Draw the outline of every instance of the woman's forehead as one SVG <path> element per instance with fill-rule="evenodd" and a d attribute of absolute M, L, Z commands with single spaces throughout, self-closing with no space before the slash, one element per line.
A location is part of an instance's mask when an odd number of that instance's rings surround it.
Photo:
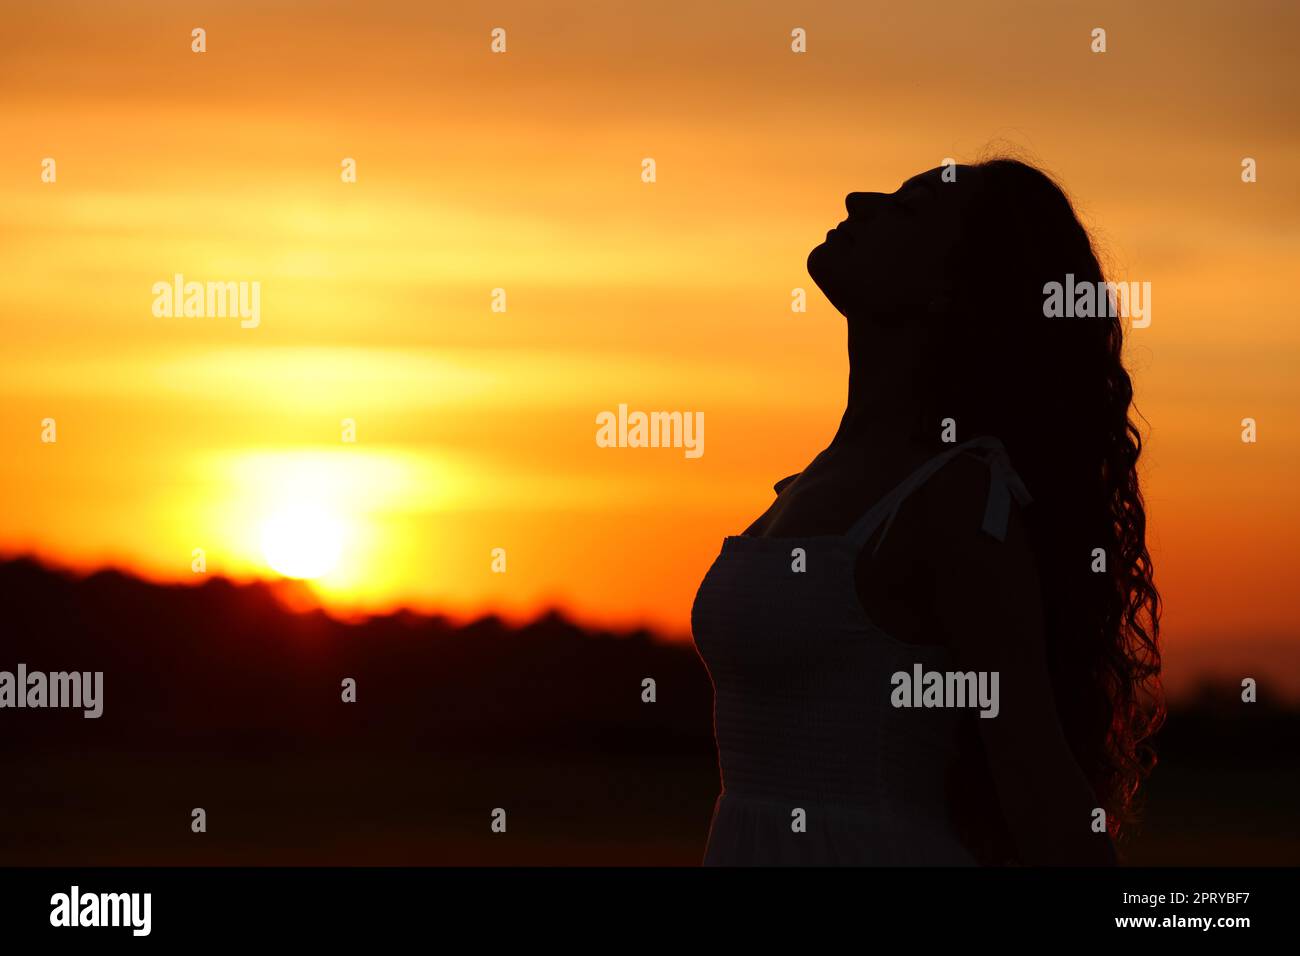
<path fill-rule="evenodd" d="M 948 176 L 949 183 L 960 179 L 957 173 L 968 174 L 973 172 L 973 167 L 956 164 L 935 167 L 913 176 L 903 182 L 900 189 L 904 189 L 916 186 L 922 186 L 928 188 L 932 188 L 943 181 L 944 172 L 951 170 Z"/>

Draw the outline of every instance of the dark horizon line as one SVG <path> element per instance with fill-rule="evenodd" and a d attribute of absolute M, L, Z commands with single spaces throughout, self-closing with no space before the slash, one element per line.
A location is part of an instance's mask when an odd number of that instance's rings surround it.
<path fill-rule="evenodd" d="M 124 585 L 180 593 L 211 593 L 225 589 L 236 595 L 267 597 L 280 613 L 303 619 L 317 618 L 344 629 L 360 631 L 373 624 L 400 622 L 415 629 L 428 628 L 461 631 L 489 628 L 517 634 L 549 626 L 570 630 L 591 640 L 610 639 L 639 640 L 663 647 L 693 648 L 689 633 L 679 635 L 648 626 L 612 627 L 587 622 L 567 608 L 553 603 L 526 617 L 512 619 L 494 611 L 460 617 L 437 611 L 430 613 L 403 606 L 382 612 L 351 615 L 339 614 L 326 607 L 308 585 L 291 578 L 256 578 L 244 583 L 219 574 L 204 574 L 203 580 L 194 582 L 153 580 L 113 564 L 86 571 L 48 561 L 33 553 L 0 552 L 0 578 L 10 569 L 24 569 L 77 586 L 97 580 L 116 581 Z M 1225 676 L 1226 666 L 1210 666 L 1203 659 L 1168 687 L 1170 703 L 1193 702 L 1199 698 L 1226 697 L 1235 686 L 1235 680 Z M 1268 679 L 1268 683 L 1280 686 L 1281 693 L 1264 697 L 1265 709 L 1300 710 L 1300 692 L 1285 685 L 1291 682 Z M 1300 660 L 1300 641 L 1283 637 L 1259 636 L 1254 642 L 1261 646 L 1280 645 L 1290 649 Z M 294 593 L 307 594 L 311 607 L 294 607 L 290 599 Z M 1270 665 L 1259 677 L 1285 671 L 1285 661 Z M 1230 643 L 1223 638 L 1199 644 L 1201 650 Z M 1182 645 L 1196 657 L 1198 645 Z"/>
<path fill-rule="evenodd" d="M 116 578 L 139 586 L 176 591 L 200 591 L 208 587 L 227 588 L 235 591 L 264 593 L 270 595 L 284 612 L 300 616 L 319 616 L 343 627 L 365 627 L 369 622 L 410 619 L 464 629 L 493 623 L 510 630 L 523 630 L 542 622 L 559 623 L 590 634 L 623 637 L 640 637 L 668 643 L 690 642 L 689 634 L 677 634 L 647 625 L 616 627 L 585 621 L 580 613 L 557 602 L 546 603 L 534 614 L 515 616 L 492 610 L 462 615 L 442 611 L 424 612 L 404 603 L 386 611 L 348 614 L 330 608 L 305 580 L 286 577 L 255 577 L 248 581 L 241 581 L 220 573 L 204 573 L 198 581 L 155 579 L 114 563 L 103 564 L 90 570 L 85 570 L 45 558 L 31 551 L 13 552 L 0 551 L 0 570 L 14 566 L 27 566 L 47 575 L 78 584 L 98 578 Z M 305 608 L 295 607 L 286 600 L 286 595 L 304 595 L 313 605 Z"/>

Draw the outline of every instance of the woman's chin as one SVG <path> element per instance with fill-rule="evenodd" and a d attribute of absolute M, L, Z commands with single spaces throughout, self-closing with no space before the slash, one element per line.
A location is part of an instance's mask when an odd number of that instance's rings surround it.
<path fill-rule="evenodd" d="M 821 277 L 826 271 L 822 267 L 830 253 L 828 241 L 824 241 L 813 248 L 808 255 L 806 262 L 806 268 L 810 277 L 821 287 Z"/>

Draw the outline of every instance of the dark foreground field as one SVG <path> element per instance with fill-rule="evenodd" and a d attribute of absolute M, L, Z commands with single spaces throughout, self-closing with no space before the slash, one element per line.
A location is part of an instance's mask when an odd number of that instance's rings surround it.
<path fill-rule="evenodd" d="M 0 864 L 533 864 L 694 865 L 699 862 L 718 781 L 712 745 L 709 680 L 691 646 L 654 641 L 649 635 L 591 634 L 552 614 L 516 631 L 490 618 L 460 629 L 440 620 L 401 615 L 352 626 L 284 610 L 270 590 L 215 581 L 201 588 L 161 588 L 110 572 L 75 581 L 21 560 L 0 564 L 0 598 L 5 609 L 0 669 L 105 671 L 104 717 L 84 721 L 79 713 L 5 710 L 0 717 Z M 1176 708 L 1160 741 L 1162 763 L 1148 786 L 1145 821 L 1126 851 L 1132 864 L 1297 864 L 1300 858 L 1294 808 L 1300 804 L 1300 715 L 1207 693 Z M 507 810 L 507 832 L 491 833 L 489 816 L 497 806 Z M 339 701 L 343 677 L 357 680 L 357 704 Z M 207 811 L 207 833 L 191 833 L 191 809 Z M 641 703 L 641 680 L 657 681 L 658 702 Z"/>

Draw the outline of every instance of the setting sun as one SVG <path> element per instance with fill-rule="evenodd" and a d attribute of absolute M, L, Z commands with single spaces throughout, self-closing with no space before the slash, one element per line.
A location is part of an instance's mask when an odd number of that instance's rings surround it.
<path fill-rule="evenodd" d="M 302 579 L 314 579 L 329 573 L 337 565 L 343 544 L 343 528 L 339 521 L 319 506 L 304 504 L 296 504 L 287 506 L 269 517 L 262 526 L 262 550 L 268 565 L 276 572 L 286 577 Z"/>

